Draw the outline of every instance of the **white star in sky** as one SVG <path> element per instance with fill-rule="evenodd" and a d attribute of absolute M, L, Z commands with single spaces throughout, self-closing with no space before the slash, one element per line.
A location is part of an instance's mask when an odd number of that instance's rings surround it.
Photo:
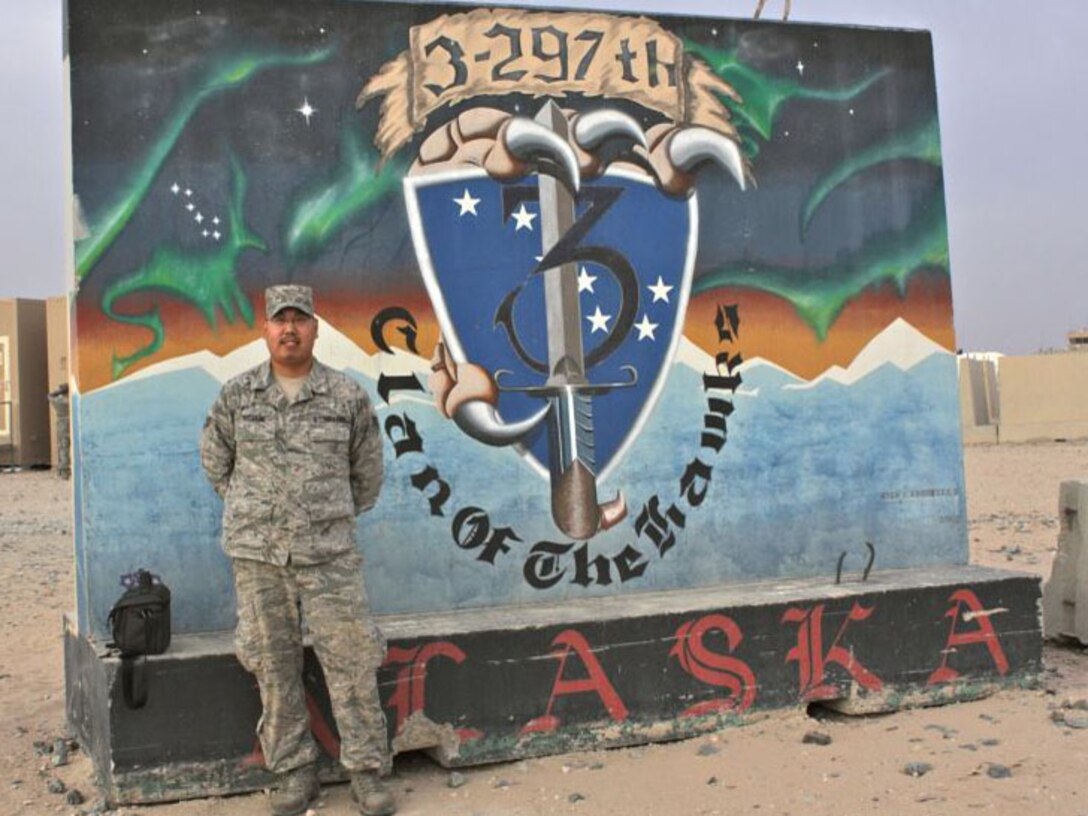
<path fill-rule="evenodd" d="M 597 278 L 596 276 L 589 275 L 585 267 L 583 266 L 578 276 L 578 289 L 579 293 L 586 291 L 594 293 L 593 285 Z"/>
<path fill-rule="evenodd" d="M 459 216 L 463 216 L 467 214 L 478 215 L 476 207 L 482 199 L 472 197 L 466 187 L 461 198 L 454 198 L 452 201 L 460 206 Z"/>
<path fill-rule="evenodd" d="M 191 197 L 193 193 L 193 192 L 190 188 L 186 188 L 184 191 L 184 195 L 187 197 Z"/>
<path fill-rule="evenodd" d="M 608 331 L 607 322 L 611 319 L 611 315 L 606 315 L 602 313 L 599 304 L 593 315 L 587 315 L 585 318 L 591 322 L 591 333 L 595 333 L 599 331 Z"/>
<path fill-rule="evenodd" d="M 212 234 L 215 240 L 217 241 L 221 238 L 221 233 L 217 230 L 212 233 Z"/>
<path fill-rule="evenodd" d="M 308 101 L 308 98 L 304 98 L 304 102 L 300 107 L 295 110 L 305 118 L 307 126 L 308 124 L 309 126 L 311 117 L 317 112 L 317 109 L 312 107 Z"/>
<path fill-rule="evenodd" d="M 179 195 L 180 189 L 179 185 L 175 182 L 170 188 L 171 192 L 175 195 Z"/>
<path fill-rule="evenodd" d="M 203 237 L 207 237 L 209 236 L 209 232 L 207 229 L 203 229 L 205 230 L 202 230 L 202 235 Z"/>
<path fill-rule="evenodd" d="M 659 324 L 651 323 L 648 318 L 648 315 L 644 314 L 642 320 L 633 326 L 639 331 L 638 341 L 648 338 L 655 341 L 654 331 L 658 328 Z"/>
<path fill-rule="evenodd" d="M 212 218 L 212 223 L 215 225 L 219 225 L 220 221 L 220 220 L 217 215 Z"/>
<path fill-rule="evenodd" d="M 805 66 L 804 66 L 803 62 L 799 59 L 796 65 L 797 70 L 799 75 L 803 76 Z"/>
<path fill-rule="evenodd" d="M 194 217 L 194 220 L 199 224 L 203 222 L 203 220 L 205 220 L 203 215 L 199 212 L 198 211 Z"/>
<path fill-rule="evenodd" d="M 195 205 L 191 202 L 187 204 L 186 203 L 186 207 L 187 211 L 191 212 L 195 209 Z"/>
<path fill-rule="evenodd" d="M 515 231 L 519 231 L 524 228 L 532 231 L 532 221 L 538 216 L 534 213 L 528 212 L 523 202 L 518 210 L 512 214 L 517 223 Z"/>
<path fill-rule="evenodd" d="M 655 284 L 647 287 L 653 294 L 653 302 L 663 301 L 669 303 L 668 293 L 675 287 L 665 284 L 660 274 Z"/>

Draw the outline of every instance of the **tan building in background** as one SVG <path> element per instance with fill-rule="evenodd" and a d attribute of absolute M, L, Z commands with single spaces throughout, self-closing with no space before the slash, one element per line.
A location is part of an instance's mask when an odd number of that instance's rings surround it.
<path fill-rule="evenodd" d="M 959 357 L 959 375 L 964 444 L 1068 440 L 1088 438 L 1088 354 L 1079 338 L 1087 332 L 1073 332 L 1069 334 L 1070 350 L 1021 356 L 983 355 L 968 355 Z"/>
<path fill-rule="evenodd" d="M 0 466 L 47 466 L 51 463 L 50 448 L 51 433 L 48 400 L 48 374 L 45 301 L 26 299 L 0 299 L 0 420 Z"/>
<path fill-rule="evenodd" d="M 1003 357 L 998 368 L 998 387 L 1000 404 L 999 441 L 1004 442 L 1088 438 L 1088 355 L 1077 353 L 1055 353 L 1013 357 Z"/>
<path fill-rule="evenodd" d="M 998 443 L 998 429 L 999 409 L 996 360 L 990 357 L 960 356 L 958 360 L 960 399 L 963 440 L 965 444 Z"/>
<path fill-rule="evenodd" d="M 1083 351 L 1088 350 L 1088 329 L 1080 329 L 1068 333 L 1067 338 L 1070 350 L 1077 351 Z"/>
<path fill-rule="evenodd" d="M 69 383 L 69 301 L 66 295 L 47 298 L 46 304 L 48 375 L 48 391 L 53 393 L 61 384 Z M 57 420 L 55 411 L 50 410 L 50 460 L 55 468 L 58 462 L 57 451 Z"/>

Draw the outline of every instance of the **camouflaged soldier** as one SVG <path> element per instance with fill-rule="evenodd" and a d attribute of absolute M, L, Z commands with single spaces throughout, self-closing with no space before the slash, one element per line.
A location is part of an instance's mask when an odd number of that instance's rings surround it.
<path fill-rule="evenodd" d="M 225 503 L 222 545 L 232 561 L 238 605 L 237 652 L 240 663 L 257 677 L 263 708 L 258 731 L 266 765 L 278 777 L 270 808 L 276 816 L 302 814 L 320 791 L 315 767 L 319 752 L 311 736 L 302 676 L 303 658 L 300 609 L 325 675 L 341 740 L 340 761 L 351 774 L 352 792 L 365 816 L 387 816 L 395 811 L 394 800 L 379 779 L 390 768 L 385 722 L 376 685 L 376 672 L 383 659 L 384 645 L 370 618 L 355 537 L 355 515 L 372 507 L 379 493 L 382 475 L 382 451 L 378 425 L 365 390 L 346 376 L 321 364 L 312 356 L 317 330 L 310 287 L 287 285 L 267 289 L 264 335 L 271 359 L 227 382 L 209 413 L 202 436 L 201 455 L 204 471 Z"/>

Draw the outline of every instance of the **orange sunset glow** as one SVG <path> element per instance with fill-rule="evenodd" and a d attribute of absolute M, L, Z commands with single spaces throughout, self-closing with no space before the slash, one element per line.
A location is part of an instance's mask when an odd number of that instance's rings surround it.
<path fill-rule="evenodd" d="M 952 323 L 950 285 L 946 276 L 916 275 L 902 298 L 892 285 L 868 290 L 848 303 L 822 342 L 786 300 L 748 289 L 723 289 L 694 296 L 689 305 L 684 334 L 711 355 L 720 349 L 713 320 L 718 306 L 737 303 L 741 322 L 738 339 L 730 347 L 741 352 L 745 359 L 763 358 L 809 380 L 833 365 L 847 366 L 871 339 L 900 316 L 935 342 L 950 350 L 956 349 Z M 163 301 L 159 307 L 165 331 L 164 345 L 154 355 L 141 359 L 126 370 L 126 375 L 169 359 L 205 349 L 221 356 L 260 337 L 264 306 L 262 293 L 254 297 L 255 322 L 252 328 L 239 318 L 230 324 L 217 312 L 217 327 L 210 328 L 199 310 L 180 301 Z M 406 308 L 416 320 L 417 348 L 421 356 L 430 357 L 440 333 L 425 292 L 414 290 L 383 297 L 382 305 L 351 292 L 320 292 L 315 307 L 321 319 L 347 336 L 369 355 L 379 351 L 371 336 L 371 325 L 376 313 L 390 304 Z M 93 302 L 83 299 L 76 305 L 77 353 L 75 364 L 80 390 L 85 394 L 112 381 L 113 356 L 128 356 L 152 340 L 150 330 L 108 319 Z M 400 320 L 387 325 L 384 334 L 389 346 L 407 347 Z M 134 298 L 126 305 L 133 314 L 150 308 L 152 300 Z"/>

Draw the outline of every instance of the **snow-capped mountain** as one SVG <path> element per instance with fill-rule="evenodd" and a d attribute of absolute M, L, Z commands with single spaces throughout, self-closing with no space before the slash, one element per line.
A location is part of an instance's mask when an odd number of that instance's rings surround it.
<path fill-rule="evenodd" d="M 951 355 L 949 351 L 927 337 L 902 318 L 897 318 L 870 341 L 846 367 L 835 365 L 811 380 L 806 380 L 774 362 L 760 358 L 746 359 L 738 369 L 747 380 L 739 392 L 747 396 L 758 396 L 761 387 L 775 387 L 791 390 L 808 390 L 827 381 L 849 387 L 881 367 L 889 364 L 902 371 L 908 370 L 934 354 Z M 380 374 L 395 375 L 415 373 L 424 381 L 429 370 L 428 360 L 395 347 L 392 354 L 369 354 L 331 324 L 322 319 L 314 353 L 323 362 L 338 369 L 349 369 L 375 381 Z M 107 388 L 178 371 L 201 369 L 221 383 L 267 359 L 267 350 L 263 339 L 257 339 L 222 356 L 203 350 L 156 363 L 103 388 Z M 714 357 L 682 335 L 674 362 L 701 374 L 714 369 Z M 399 394 L 399 398 L 430 402 L 429 396 Z"/>
<path fill-rule="evenodd" d="M 429 372 L 429 365 L 423 358 L 394 347 L 392 354 L 369 354 L 331 324 L 317 316 L 320 321 L 318 336 L 314 346 L 315 357 L 334 368 L 354 370 L 375 381 L 382 372 L 391 375 Z M 153 364 L 102 388 L 112 388 L 122 384 L 184 370 L 201 369 L 221 383 L 259 364 L 268 358 L 268 351 L 264 340 L 259 338 L 235 349 L 224 355 L 218 355 L 206 349 Z"/>
<path fill-rule="evenodd" d="M 889 364 L 902 371 L 907 371 L 934 354 L 952 355 L 949 351 L 923 334 L 902 318 L 897 318 L 867 344 L 847 367 L 833 366 L 809 382 L 787 385 L 786 388 L 798 390 L 812 388 L 826 380 L 849 386 L 869 375 L 884 365 Z"/>
<path fill-rule="evenodd" d="M 750 379 L 770 379 L 780 387 L 791 390 L 803 390 L 812 388 L 826 381 L 848 386 L 854 384 L 888 363 L 902 371 L 907 371 L 934 354 L 951 355 L 948 350 L 931 340 L 902 318 L 897 318 L 867 344 L 847 367 L 833 366 L 811 380 L 806 380 L 774 362 L 758 357 L 747 359 L 737 369 Z M 675 360 L 696 371 L 705 372 L 714 369 L 714 357 L 686 338 L 682 338 Z M 759 389 L 746 390 L 743 385 L 740 392 L 754 397 Z"/>
<path fill-rule="evenodd" d="M 714 369 L 714 356 L 705 351 L 686 337 L 682 336 L 676 353 L 675 362 L 684 365 L 701 374 Z M 742 374 L 755 368 L 761 368 L 765 370 L 775 372 L 787 380 L 801 382 L 801 379 L 791 372 L 775 363 L 761 358 L 752 358 L 745 361 L 737 368 Z"/>
<path fill-rule="evenodd" d="M 806 382 L 769 361 L 748 360 L 725 443 L 720 449 L 705 447 L 708 404 L 702 376 L 713 369 L 714 357 L 683 339 L 659 401 L 630 445 L 599 483 L 603 497 L 622 491 L 633 511 L 630 519 L 593 539 L 601 553 L 617 553 L 637 538 L 638 509 L 655 497 L 675 496 L 677 481 L 694 456 L 714 470 L 708 501 L 687 514 L 675 557 L 654 560 L 638 587 L 661 591 L 730 581 L 823 575 L 847 541 L 880 541 L 882 569 L 966 562 L 966 535 L 962 512 L 962 453 L 954 357 L 899 320 L 878 336 L 826 387 L 788 388 Z M 218 540 L 221 507 L 201 471 L 198 440 L 207 411 L 223 381 L 267 357 L 260 339 L 221 357 L 205 351 L 165 361 L 80 398 L 78 407 L 84 522 L 90 579 L 112 590 L 92 598 L 94 620 L 106 621 L 117 575 L 130 569 L 131 550 L 114 543 L 132 541 L 133 531 L 155 530 L 155 558 L 179 597 L 199 600 L 178 611 L 179 630 L 226 629 L 233 625 L 229 567 L 223 562 Z M 534 602 L 541 595 L 524 581 L 523 555 L 535 542 L 560 540 L 551 515 L 551 490 L 513 449 L 481 445 L 440 414 L 425 391 L 392 396 L 413 401 L 389 406 L 375 398 L 375 408 L 400 414 L 421 441 L 421 455 L 396 456 L 394 435 L 383 434 L 388 469 L 380 500 L 363 522 L 362 542 L 375 581 L 370 595 L 374 610 L 385 615 Z M 322 322 L 317 356 L 373 389 L 380 373 L 425 373 L 427 360 L 407 353 L 368 355 L 338 330 Z M 452 512 L 465 507 L 481 508 L 492 522 L 514 529 L 526 546 L 486 570 L 449 535 Z M 415 480 L 426 462 L 449 488 L 449 512 L 440 518 L 428 510 L 435 490 L 422 491 Z M 943 488 L 924 508 L 886 500 L 885 494 L 921 486 Z M 613 592 L 608 586 L 586 588 L 567 580 L 552 591 L 555 599 Z"/>

